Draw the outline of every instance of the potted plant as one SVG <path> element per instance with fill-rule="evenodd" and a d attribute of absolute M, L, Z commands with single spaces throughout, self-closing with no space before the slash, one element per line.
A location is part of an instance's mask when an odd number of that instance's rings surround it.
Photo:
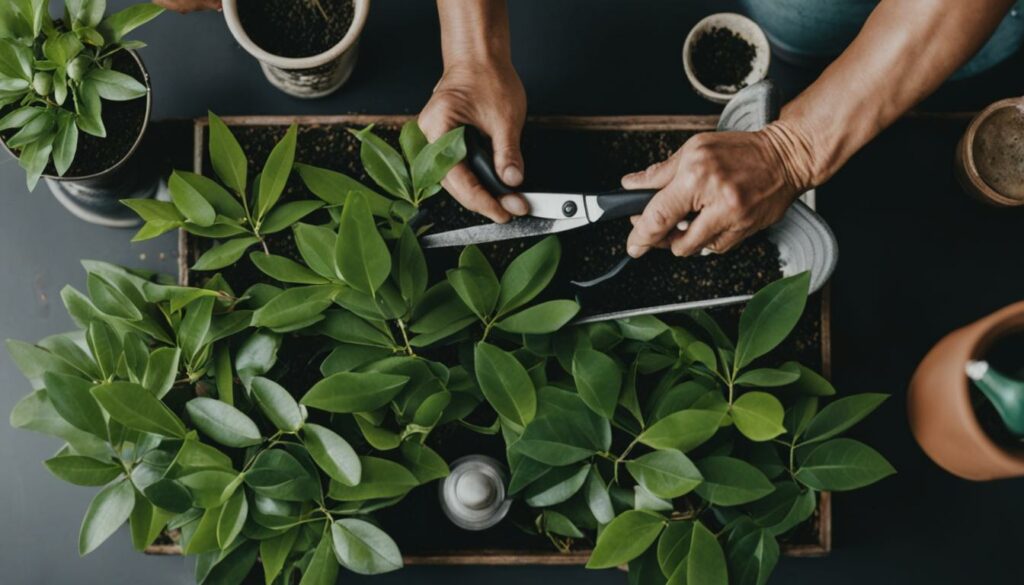
<path fill-rule="evenodd" d="M 0 5 L 0 139 L 25 170 L 30 191 L 43 176 L 57 199 L 75 215 L 90 222 L 114 226 L 133 225 L 136 221 L 117 201 L 124 197 L 151 197 L 159 183 L 143 179 L 129 161 L 140 145 L 148 123 L 151 104 L 148 75 L 135 50 L 144 45 L 125 36 L 163 12 L 152 4 L 139 4 L 105 17 L 105 1 L 89 0 L 67 3 L 63 20 L 52 20 L 45 0 L 26 0 Z"/>
<path fill-rule="evenodd" d="M 335 92 L 349 79 L 355 66 L 358 54 L 358 41 L 367 17 L 370 0 L 224 0 L 223 9 L 228 26 L 235 39 L 247 52 L 258 60 L 267 79 L 277 88 L 290 95 L 301 98 L 319 98 Z"/>

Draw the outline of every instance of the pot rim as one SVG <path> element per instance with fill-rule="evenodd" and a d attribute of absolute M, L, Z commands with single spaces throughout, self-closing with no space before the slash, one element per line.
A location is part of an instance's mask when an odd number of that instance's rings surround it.
<path fill-rule="evenodd" d="M 124 166 L 138 150 L 141 145 L 149 125 L 152 111 L 152 87 L 149 73 L 137 51 L 130 49 L 124 49 L 132 57 L 142 73 L 144 84 L 147 90 L 145 98 L 146 105 L 143 123 L 132 146 L 128 151 L 118 162 L 103 170 L 87 175 L 74 176 L 70 175 L 43 174 L 41 178 L 61 182 L 76 182 L 93 180 L 110 174 Z M 19 156 L 1 139 L 0 144 L 16 160 Z"/>
<path fill-rule="evenodd" d="M 740 90 L 729 93 L 717 91 L 704 85 L 693 70 L 692 61 L 692 48 L 698 34 L 703 32 L 713 25 L 728 28 L 738 34 L 754 46 L 756 52 L 754 66 L 751 72 L 744 81 L 746 88 L 767 78 L 771 60 L 771 46 L 763 29 L 755 22 L 744 15 L 732 12 L 722 12 L 712 14 L 700 20 L 691 28 L 684 41 L 682 48 L 682 58 L 685 75 L 693 88 L 703 97 L 715 103 L 724 104 L 730 101 Z"/>
<path fill-rule="evenodd" d="M 279 56 L 264 50 L 251 39 L 241 23 L 238 12 L 238 0 L 223 0 L 223 13 L 230 32 L 238 43 L 252 56 L 262 62 L 275 67 L 288 70 L 305 69 L 310 69 L 321 66 L 340 57 L 355 44 L 360 36 L 368 15 L 370 0 L 353 0 L 354 8 L 354 16 L 351 25 L 343 38 L 335 45 L 323 53 L 306 57 L 294 58 Z"/>
<path fill-rule="evenodd" d="M 996 101 L 985 108 L 971 121 L 960 142 L 960 147 L 962 148 L 963 170 L 965 176 L 977 190 L 993 203 L 1003 206 L 1012 207 L 1024 205 L 1024 200 L 1009 197 L 997 191 L 987 183 L 978 171 L 974 157 L 974 142 L 979 126 L 996 112 L 1009 107 L 1024 108 L 1024 97 L 1013 97 Z"/>

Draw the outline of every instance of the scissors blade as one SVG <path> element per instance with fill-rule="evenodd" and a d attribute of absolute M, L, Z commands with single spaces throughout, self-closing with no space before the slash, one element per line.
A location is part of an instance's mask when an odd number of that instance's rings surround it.
<path fill-rule="evenodd" d="M 584 195 L 568 193 L 526 192 L 521 194 L 528 204 L 530 209 L 529 216 L 548 219 L 578 219 L 587 217 L 587 206 Z"/>
<path fill-rule="evenodd" d="M 519 217 L 505 224 L 487 224 L 438 233 L 425 235 L 421 240 L 421 244 L 427 248 L 462 246 L 515 239 L 526 237 L 548 235 L 573 229 L 589 224 L 588 220 L 584 217 L 573 219 L 547 219 L 535 217 Z"/>

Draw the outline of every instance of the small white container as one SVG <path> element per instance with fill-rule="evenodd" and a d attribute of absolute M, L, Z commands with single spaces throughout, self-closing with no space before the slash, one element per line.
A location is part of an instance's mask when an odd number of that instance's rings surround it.
<path fill-rule="evenodd" d="M 268 81 L 277 88 L 292 96 L 307 99 L 323 97 L 335 92 L 349 79 L 357 61 L 358 51 L 358 41 L 367 18 L 370 0 L 354 0 L 354 14 L 352 23 L 346 34 L 335 46 L 321 54 L 300 58 L 283 57 L 268 52 L 257 45 L 249 36 L 242 25 L 238 12 L 238 4 L 247 0 L 223 0 L 223 11 L 229 29 L 236 40 L 247 52 L 258 60 Z"/>
<path fill-rule="evenodd" d="M 683 44 L 682 57 L 685 73 L 690 83 L 697 93 L 709 101 L 720 104 L 726 104 L 742 87 L 736 87 L 729 91 L 718 91 L 722 88 L 708 88 L 696 76 L 692 61 L 693 45 L 700 36 L 715 28 L 723 28 L 734 32 L 754 47 L 755 54 L 751 70 L 741 85 L 744 87 L 752 85 L 766 78 L 770 62 L 770 45 L 764 32 L 757 24 L 745 16 L 734 13 L 715 13 L 701 20 L 690 30 Z"/>

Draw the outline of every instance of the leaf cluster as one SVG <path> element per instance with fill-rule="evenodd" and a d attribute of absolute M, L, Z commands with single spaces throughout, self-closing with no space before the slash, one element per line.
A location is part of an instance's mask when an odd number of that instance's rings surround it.
<path fill-rule="evenodd" d="M 26 170 L 29 189 L 33 189 L 51 160 L 58 174 L 64 176 L 76 157 L 80 132 L 105 139 L 107 133 L 102 116 L 102 100 L 127 101 L 145 96 L 149 90 L 132 76 L 113 69 L 113 57 L 120 51 L 141 48 L 144 43 L 126 39 L 126 35 L 159 15 L 164 10 L 149 3 L 136 4 L 112 15 L 106 16 L 106 0 L 66 0 L 63 20 L 54 21 L 49 14 L 49 0 L 11 0 L 0 4 L 0 114 L 0 132 L 10 133 L 4 140 L 7 146 L 19 153 L 19 163 Z"/>

